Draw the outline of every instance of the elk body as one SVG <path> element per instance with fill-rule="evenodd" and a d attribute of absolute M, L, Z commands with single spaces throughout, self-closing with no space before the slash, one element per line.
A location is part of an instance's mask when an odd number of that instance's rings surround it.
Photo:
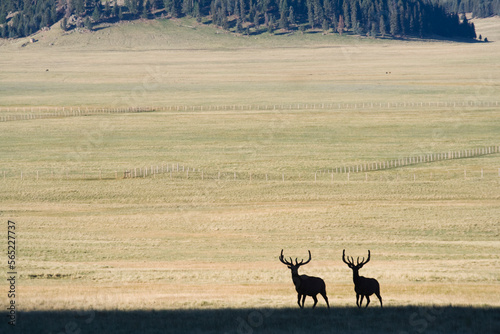
<path fill-rule="evenodd" d="M 381 308 L 383 307 L 382 302 L 382 298 L 380 294 L 380 288 L 379 284 L 377 280 L 373 278 L 367 278 L 359 275 L 359 271 L 363 266 L 365 264 L 369 262 L 370 258 L 370 252 L 368 249 L 368 257 L 365 262 L 364 257 L 360 263 L 358 256 L 357 261 L 354 265 L 354 259 L 348 257 L 346 262 L 345 251 L 344 249 L 342 258 L 343 262 L 347 264 L 351 268 L 353 272 L 353 279 L 355 287 L 356 297 L 356 303 L 359 309 L 360 308 L 364 297 L 366 297 L 367 301 L 366 307 L 368 307 L 370 300 L 369 296 L 373 294 L 377 296 L 380 301 Z"/>
<path fill-rule="evenodd" d="M 325 300 L 329 309 L 328 298 L 326 294 L 326 287 L 325 282 L 321 278 L 304 275 L 299 275 L 298 272 L 299 267 L 306 264 L 310 262 L 311 258 L 311 253 L 309 250 L 309 258 L 304 264 L 304 259 L 299 262 L 296 258 L 294 265 L 291 257 L 289 262 L 284 258 L 283 249 L 279 258 L 281 262 L 287 266 L 291 270 L 292 276 L 292 280 L 295 286 L 296 290 L 298 294 L 298 306 L 303 309 L 306 296 L 310 296 L 314 299 L 314 303 L 313 307 L 314 309 L 318 301 L 317 294 L 321 294 Z M 302 304 L 300 303 L 302 298 Z"/>

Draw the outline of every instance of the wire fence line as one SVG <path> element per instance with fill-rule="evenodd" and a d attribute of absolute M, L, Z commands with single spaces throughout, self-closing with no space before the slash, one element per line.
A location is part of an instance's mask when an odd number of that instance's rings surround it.
<path fill-rule="evenodd" d="M 323 181 L 327 180 L 336 181 L 367 180 L 376 178 L 376 172 L 393 169 L 397 169 L 396 178 L 406 179 L 413 174 L 413 179 L 422 179 L 422 174 L 430 174 L 430 180 L 457 178 L 469 178 L 478 177 L 483 178 L 487 175 L 494 175 L 500 177 L 500 168 L 481 168 L 479 173 L 479 167 L 462 169 L 438 168 L 431 169 L 430 164 L 448 160 L 466 159 L 496 154 L 500 154 L 500 145 L 492 145 L 467 149 L 450 151 L 439 153 L 432 153 L 372 162 L 361 163 L 307 172 L 281 172 L 269 171 L 265 172 L 209 170 L 184 165 L 180 163 L 165 163 L 129 168 L 123 170 L 95 169 L 91 170 L 87 169 L 40 169 L 28 171 L 22 170 L 0 170 L 0 179 L 20 178 L 21 180 L 32 179 L 100 180 L 111 179 L 162 178 L 175 179 L 220 180 L 275 181 Z M 427 165 L 428 168 L 416 169 Z"/>
<path fill-rule="evenodd" d="M 71 117 L 110 114 L 137 113 L 146 112 L 173 111 L 193 111 L 243 111 L 298 110 L 344 110 L 413 109 L 446 108 L 483 108 L 500 107 L 500 101 L 474 101 L 451 101 L 429 102 L 373 102 L 351 103 L 306 103 L 284 104 L 243 104 L 221 105 L 199 105 L 153 106 L 114 108 L 65 107 L 0 107 L 0 122 L 17 121 L 39 119 Z"/>
<path fill-rule="evenodd" d="M 167 164 L 142 167 L 122 172 L 110 170 L 82 169 L 83 170 L 70 169 L 55 171 L 56 170 L 16 171 L 0 170 L 0 182 L 5 182 L 9 180 L 32 181 L 52 180 L 81 181 L 127 180 L 137 179 L 162 180 L 187 182 L 185 181 L 204 182 L 208 181 L 260 183 L 267 182 L 271 183 L 282 182 L 326 182 L 395 181 L 429 181 L 433 182 L 451 180 L 500 180 L 500 167 L 490 167 L 440 168 L 412 168 L 397 170 L 387 173 L 376 172 L 352 173 L 337 173 L 333 170 L 317 172 L 247 172 L 225 171 L 209 171 L 180 165 L 179 172 L 174 168 L 167 168 Z"/>
<path fill-rule="evenodd" d="M 186 179 L 195 177 L 202 180 L 207 179 L 228 179 L 239 180 L 244 179 L 251 180 L 304 180 L 314 176 L 314 182 L 328 174 L 334 180 L 334 175 L 343 174 L 347 174 L 347 179 L 350 180 L 350 174 L 365 173 L 405 167 L 448 160 L 464 159 L 500 153 L 500 145 L 491 145 L 493 146 L 475 147 L 477 148 L 450 151 L 439 153 L 432 153 L 401 158 L 349 165 L 327 169 L 319 169 L 312 173 L 281 173 L 271 172 L 267 173 L 259 172 L 216 171 L 208 171 L 198 168 L 187 167 L 178 163 L 156 165 L 152 165 L 147 167 L 138 167 L 126 169 L 123 173 L 123 178 L 136 178 L 155 177 L 158 175 L 169 174 L 170 178 L 177 177 L 181 174 L 185 174 Z M 467 176 L 467 169 L 464 170 L 465 176 Z M 500 167 L 497 174 L 500 176 Z M 484 171 L 482 168 L 482 176 Z"/>

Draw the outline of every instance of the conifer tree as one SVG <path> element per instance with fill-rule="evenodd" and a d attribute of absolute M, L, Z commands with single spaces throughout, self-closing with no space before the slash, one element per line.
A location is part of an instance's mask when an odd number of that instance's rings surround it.
<path fill-rule="evenodd" d="M 400 32 L 399 13 L 398 9 L 395 5 L 393 6 L 392 6 L 390 14 L 390 32 L 392 36 L 395 36 L 399 34 Z"/>
<path fill-rule="evenodd" d="M 92 22 L 89 16 L 86 16 L 85 21 L 84 19 L 84 24 L 85 28 L 90 29 L 88 30 L 92 30 L 93 26 Z"/>
<path fill-rule="evenodd" d="M 282 0 L 281 3 L 280 8 L 280 12 L 279 27 L 282 29 L 288 30 L 289 29 L 288 12 L 288 4 L 287 0 Z"/>
<path fill-rule="evenodd" d="M 348 1 L 344 1 L 343 8 L 343 24 L 346 30 L 350 28 L 350 8 L 349 3 Z"/>
<path fill-rule="evenodd" d="M 382 38 L 385 37 L 386 33 L 387 33 L 386 26 L 386 22 L 384 16 L 385 15 L 380 15 L 379 30 L 382 37 Z"/>
<path fill-rule="evenodd" d="M 67 31 L 68 30 L 67 19 L 65 16 L 61 21 L 60 26 L 63 31 Z"/>
<path fill-rule="evenodd" d="M 117 0 L 114 0 L 114 3 L 112 9 L 113 17 L 118 17 L 119 15 L 120 8 L 117 2 Z"/>
<path fill-rule="evenodd" d="M 329 24 L 327 19 L 325 19 L 327 18 L 323 19 L 322 29 L 324 32 L 328 32 L 328 31 L 330 28 Z"/>
<path fill-rule="evenodd" d="M 254 18 L 253 20 L 255 29 L 258 30 L 260 25 L 260 15 L 258 11 L 255 11 Z"/>
<path fill-rule="evenodd" d="M 309 24 L 312 29 L 314 29 L 314 16 L 312 0 L 306 0 L 307 9 L 308 21 Z"/>
<path fill-rule="evenodd" d="M 96 4 L 92 16 L 92 20 L 93 18 L 94 22 L 98 22 L 100 19 L 102 15 L 99 4 Z M 92 28 L 87 28 L 90 29 Z"/>
<path fill-rule="evenodd" d="M 337 27 L 337 31 L 338 31 L 340 35 L 342 35 L 345 27 L 343 16 L 344 15 L 340 15 L 339 18 L 339 22 Z"/>
<path fill-rule="evenodd" d="M 289 24 L 294 26 L 296 23 L 294 11 L 293 6 L 290 6 L 289 9 L 289 13 L 288 20 Z"/>

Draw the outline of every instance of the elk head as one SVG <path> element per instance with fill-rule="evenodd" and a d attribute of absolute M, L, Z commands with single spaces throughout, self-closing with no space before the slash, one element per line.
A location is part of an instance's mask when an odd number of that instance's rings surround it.
<path fill-rule="evenodd" d="M 368 257 L 366 261 L 365 262 L 364 256 L 361 261 L 360 263 L 359 258 L 358 256 L 357 259 L 356 264 L 355 265 L 353 257 L 347 257 L 347 262 L 346 259 L 345 254 L 345 250 L 344 248 L 342 258 L 343 262 L 347 264 L 353 271 L 358 272 L 364 265 L 370 261 L 370 250 L 368 250 Z"/>
<path fill-rule="evenodd" d="M 295 264 L 293 264 L 293 260 L 290 256 L 290 261 L 287 261 L 284 256 L 283 254 L 283 250 L 282 248 L 281 254 L 279 258 L 282 263 L 286 265 L 292 271 L 292 275 L 298 275 L 298 271 L 299 267 L 308 263 L 311 261 L 311 253 L 309 249 L 308 253 L 309 251 L 309 258 L 304 264 L 304 260 L 303 259 L 299 262 L 297 258 L 295 260 Z"/>

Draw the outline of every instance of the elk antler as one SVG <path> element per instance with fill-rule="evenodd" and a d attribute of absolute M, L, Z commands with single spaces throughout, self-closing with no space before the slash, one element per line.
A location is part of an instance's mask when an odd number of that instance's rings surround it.
<path fill-rule="evenodd" d="M 293 261 L 290 257 L 290 261 L 292 262 L 288 262 L 284 257 L 283 253 L 283 249 L 282 248 L 281 254 L 279 258 L 282 263 L 289 266 L 292 265 L 293 265 Z"/>
<path fill-rule="evenodd" d="M 309 249 L 308 253 L 309 251 L 309 258 L 304 264 L 304 262 L 303 258 L 299 264 L 299 262 L 297 258 L 295 260 L 295 265 L 293 264 L 293 260 L 290 256 L 290 262 L 287 261 L 284 257 L 283 253 L 283 249 L 282 248 L 281 254 L 279 258 L 282 263 L 289 266 L 301 266 L 306 264 L 310 262 L 312 257 L 311 258 L 311 253 Z"/>
<path fill-rule="evenodd" d="M 370 258 L 370 250 L 368 250 L 368 257 L 366 261 L 365 262 L 364 256 L 361 261 L 360 263 L 359 257 L 357 257 L 356 264 L 355 266 L 353 257 L 347 257 L 347 261 L 346 262 L 345 255 L 345 250 L 344 248 L 342 258 L 343 262 L 347 264 L 350 268 L 354 267 L 358 267 L 359 270 L 364 264 L 365 264 L 369 262 Z"/>
<path fill-rule="evenodd" d="M 359 256 L 358 258 L 357 265 L 361 267 L 360 268 L 365 264 L 369 262 L 370 260 L 370 250 L 368 250 L 368 257 L 366 261 L 364 260 L 364 256 L 361 262 L 360 264 L 359 261 Z"/>
<path fill-rule="evenodd" d="M 304 262 L 303 258 L 302 260 L 299 264 L 298 262 L 297 265 L 304 265 L 310 262 L 312 257 L 311 258 L 311 253 L 309 249 L 308 251 L 309 255 L 309 259 L 304 263 Z"/>
<path fill-rule="evenodd" d="M 345 249 L 343 250 L 343 254 L 342 258 L 343 262 L 347 264 L 349 267 L 353 267 L 354 265 L 352 257 L 351 258 L 350 260 L 348 256 L 346 262 L 345 255 Z"/>

